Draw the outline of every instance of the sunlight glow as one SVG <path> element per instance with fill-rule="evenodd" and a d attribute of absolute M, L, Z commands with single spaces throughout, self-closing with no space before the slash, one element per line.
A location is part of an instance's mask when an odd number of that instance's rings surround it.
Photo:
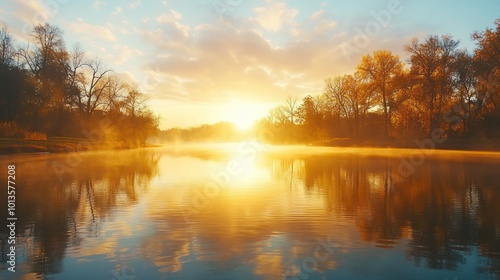
<path fill-rule="evenodd" d="M 258 118 L 260 112 L 256 112 L 249 103 L 244 102 L 240 101 L 232 101 L 227 104 L 229 117 L 229 121 L 235 125 L 237 129 L 242 130 L 249 130 Z"/>

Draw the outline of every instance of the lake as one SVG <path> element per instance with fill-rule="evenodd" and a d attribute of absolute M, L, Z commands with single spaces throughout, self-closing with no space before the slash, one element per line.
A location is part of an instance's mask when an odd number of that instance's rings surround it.
<path fill-rule="evenodd" d="M 230 145 L 176 146 L 127 151 L 5 156 L 0 158 L 1 206 L 0 219 L 7 222 L 7 165 L 16 165 L 16 225 L 15 272 L 9 271 L 8 228 L 0 228 L 2 256 L 0 279 L 350 279 L 500 279 L 500 153 L 428 151 L 416 150 L 291 147 L 273 147 L 250 142 Z"/>

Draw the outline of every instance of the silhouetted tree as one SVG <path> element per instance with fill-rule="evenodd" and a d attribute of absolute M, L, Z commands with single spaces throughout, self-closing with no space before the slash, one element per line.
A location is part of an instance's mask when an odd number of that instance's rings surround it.
<path fill-rule="evenodd" d="M 83 90 L 81 93 L 81 98 L 78 99 L 79 103 L 79 107 L 83 116 L 89 120 L 94 112 L 98 109 L 105 104 L 105 90 L 108 86 L 110 82 L 106 75 L 113 70 L 108 69 L 104 69 L 103 62 L 97 58 L 92 60 L 85 63 L 86 66 L 85 77 L 82 82 L 85 82 L 82 86 Z"/>
<path fill-rule="evenodd" d="M 361 115 L 366 112 L 367 102 L 366 95 L 361 91 L 362 89 L 359 78 L 353 75 L 345 75 L 343 76 L 339 76 L 327 79 L 325 89 L 324 95 L 327 101 L 332 104 L 331 109 L 338 112 L 338 115 L 346 120 L 351 136 L 355 137 L 359 137 L 359 132 Z"/>
<path fill-rule="evenodd" d="M 50 24 L 34 25 L 30 41 L 16 52 L 7 27 L 0 28 L 0 98 L 0 122 L 14 122 L 3 127 L 17 127 L 22 131 L 29 130 L 42 131 L 50 135 L 67 136 L 84 136 L 84 129 L 93 129 L 105 119 L 112 120 L 114 125 L 120 125 L 124 131 L 134 131 L 133 143 L 143 145 L 148 136 L 156 132 L 159 120 L 147 107 L 145 95 L 139 92 L 136 85 L 126 93 L 127 84 L 111 74 L 111 70 L 105 68 L 100 58 L 88 59 L 78 44 L 68 53 L 65 48 L 62 30 Z M 112 135 L 112 141 L 119 140 L 117 134 L 110 129 L 105 133 Z"/>
<path fill-rule="evenodd" d="M 323 126 L 323 113 L 321 104 L 322 100 L 319 96 L 314 96 L 308 95 L 303 99 L 301 104 L 298 109 L 298 114 L 299 122 L 304 128 L 304 135 L 306 138 L 313 139 L 318 138 L 319 135 Z"/>
<path fill-rule="evenodd" d="M 68 61 L 68 54 L 65 48 L 62 29 L 48 24 L 40 25 L 34 27 L 31 35 L 34 45 L 33 49 L 29 46 L 20 49 L 20 55 L 23 59 L 23 66 L 31 73 L 29 82 L 33 85 L 34 90 L 27 100 L 31 114 L 31 128 L 51 133 L 61 133 L 60 129 L 60 123 L 67 116 L 66 103 L 71 99 L 68 95 L 68 81 L 67 77 Z"/>
<path fill-rule="evenodd" d="M 10 68 L 14 65 L 15 51 L 12 41 L 12 38 L 10 34 L 6 25 L 0 25 L 0 70 L 8 69 Z"/>
<path fill-rule="evenodd" d="M 124 107 L 128 115 L 129 116 L 133 118 L 144 111 L 145 109 L 145 104 L 148 99 L 147 98 L 143 93 L 141 93 L 136 85 L 131 85 L 133 86 L 130 86 L 126 96 L 125 95 L 124 103 Z"/>
<path fill-rule="evenodd" d="M 284 111 L 288 118 L 290 123 L 293 125 L 296 124 L 296 119 L 297 115 L 298 103 L 297 105 L 298 99 L 299 98 L 290 96 L 285 99 L 284 110 Z"/>
<path fill-rule="evenodd" d="M 479 98 L 477 90 L 477 85 L 478 79 L 476 73 L 476 68 L 474 64 L 474 57 L 465 51 L 459 51 L 456 55 L 454 70 L 454 80 L 456 88 L 455 105 L 453 112 L 452 112 L 455 118 L 451 124 L 457 127 L 461 124 L 460 132 L 467 134 L 474 128 L 477 118 L 481 113 L 480 106 L 478 103 Z"/>
<path fill-rule="evenodd" d="M 286 108 L 284 105 L 280 105 L 275 107 L 270 110 L 269 114 L 266 119 L 271 123 L 271 124 L 280 126 L 281 125 L 285 125 L 289 120 L 286 113 Z"/>

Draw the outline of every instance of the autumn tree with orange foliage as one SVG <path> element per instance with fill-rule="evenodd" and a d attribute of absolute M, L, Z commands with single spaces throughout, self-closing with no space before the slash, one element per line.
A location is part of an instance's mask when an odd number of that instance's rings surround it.
<path fill-rule="evenodd" d="M 86 132 L 98 129 L 108 136 L 108 128 L 104 133 L 102 126 L 102 122 L 112 123 L 120 128 L 114 129 L 113 139 L 103 139 L 104 141 L 121 142 L 119 146 L 133 146 L 144 145 L 147 138 L 158 131 L 158 119 L 145 105 L 145 95 L 136 89 L 130 89 L 126 82 L 119 79 L 111 69 L 105 67 L 105 63 L 99 58 L 88 59 L 83 50 L 77 45 L 69 53 L 64 44 L 63 30 L 47 23 L 34 26 L 30 39 L 25 46 L 16 49 L 6 26 L 0 29 L 0 95 L 0 127 L 19 127 L 19 131 L 38 132 L 50 136 L 88 137 Z M 125 134 L 128 130 L 134 132 Z M 0 136 L 4 132 L 0 129 Z"/>
<path fill-rule="evenodd" d="M 378 50 L 362 57 L 360 62 L 353 74 L 326 78 L 323 94 L 315 96 L 309 95 L 305 97 L 299 111 L 300 123 L 287 121 L 288 126 L 285 133 L 292 131 L 300 131 L 308 135 L 319 135 L 323 138 L 335 139 L 348 137 L 352 140 L 369 139 L 386 143 L 396 138 L 410 141 L 416 137 L 426 137 L 438 131 L 442 138 L 465 138 L 484 137 L 491 138 L 500 137 L 500 48 L 500 18 L 496 23 L 496 29 L 487 28 L 484 32 L 476 32 L 471 35 L 479 47 L 472 52 L 458 49 L 460 43 L 448 35 L 441 36 L 431 35 L 421 40 L 415 38 L 403 47 L 408 55 L 408 64 L 403 63 L 399 57 L 386 50 Z M 268 118 L 269 122 L 277 124 L 291 118 L 286 105 L 281 105 L 272 110 Z M 321 100 L 321 106 L 316 106 L 314 100 Z M 309 141 L 311 137 L 301 136 L 300 139 Z M 382 130 L 385 140 L 381 138 Z"/>
<path fill-rule="evenodd" d="M 390 135 L 391 116 L 395 108 L 395 94 L 398 90 L 398 85 L 397 80 L 400 79 L 403 69 L 403 65 L 398 56 L 394 55 L 389 51 L 385 50 L 374 51 L 373 55 L 367 55 L 363 56 L 360 63 L 357 68 L 362 78 L 366 80 L 370 88 L 376 93 L 379 104 L 382 108 L 384 116 L 384 129 L 386 138 Z"/>

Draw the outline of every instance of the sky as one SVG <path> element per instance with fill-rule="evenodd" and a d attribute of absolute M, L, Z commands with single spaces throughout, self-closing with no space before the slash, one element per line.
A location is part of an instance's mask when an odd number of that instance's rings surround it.
<path fill-rule="evenodd" d="M 157 1 L 135 0 L 85 0 L 15 0 L 0 2 L 0 22 L 6 24 L 18 44 L 25 44 L 34 25 L 46 22 L 63 29 L 66 46 L 70 51 L 77 43 L 83 48 L 88 58 L 99 57 L 111 69 L 125 81 L 136 84 L 149 98 L 149 106 L 161 119 L 160 128 L 187 127 L 222 121 L 231 121 L 242 127 L 251 125 L 255 120 L 265 116 L 271 108 L 281 103 L 288 97 L 300 97 L 322 94 L 325 79 L 332 76 L 353 73 L 362 56 L 381 49 L 388 49 L 405 60 L 409 58 L 402 47 L 415 37 L 421 40 L 430 35 L 450 35 L 461 42 L 459 48 L 473 51 L 476 43 L 470 39 L 471 33 L 494 27 L 495 19 L 500 18 L 500 0 L 362 0 L 358 1 L 340 0 L 288 0 L 173 0 Z"/>

